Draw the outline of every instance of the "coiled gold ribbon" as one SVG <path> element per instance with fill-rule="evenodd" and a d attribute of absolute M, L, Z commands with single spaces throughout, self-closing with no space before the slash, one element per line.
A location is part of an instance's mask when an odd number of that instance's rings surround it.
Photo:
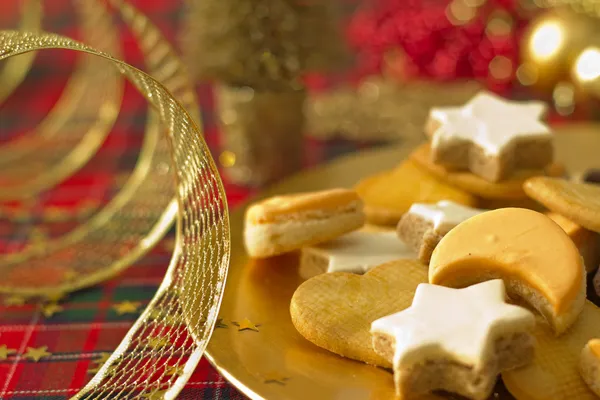
<path fill-rule="evenodd" d="M 75 398 L 174 398 L 184 385 L 201 357 L 215 322 L 224 285 L 229 260 L 229 224 L 225 195 L 216 168 L 196 123 L 169 91 L 156 79 L 113 57 L 73 40 L 56 35 L 0 31 L 0 59 L 45 49 L 67 49 L 89 54 L 104 60 L 126 77 L 154 107 L 164 133 L 146 142 L 135 171 L 119 195 L 82 229 L 74 231 L 63 240 L 36 249 L 0 265 L 0 271 L 6 278 L 0 286 L 0 290 L 35 295 L 57 291 L 67 291 L 98 282 L 128 265 L 152 246 L 168 228 L 173 217 L 177 215 L 177 232 L 175 250 L 165 278 L 156 295 L 117 349 L 87 386 Z M 132 7 L 120 1 L 113 1 L 140 40 L 150 72 L 162 78 L 185 103 L 193 104 L 195 100 L 184 71 L 156 29 Z M 49 281 L 39 276 L 43 272 L 53 271 L 54 278 Z M 173 199 L 173 173 L 176 181 L 176 203 Z M 156 218 L 157 205 L 165 205 L 160 216 Z"/>

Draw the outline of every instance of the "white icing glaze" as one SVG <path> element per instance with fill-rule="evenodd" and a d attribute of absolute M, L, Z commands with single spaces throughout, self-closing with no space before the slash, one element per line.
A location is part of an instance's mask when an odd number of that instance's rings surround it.
<path fill-rule="evenodd" d="M 391 231 L 356 231 L 341 236 L 331 241 L 310 247 L 306 251 L 311 251 L 327 257 L 329 261 L 327 272 L 343 272 L 364 273 L 376 266 L 388 262 L 401 259 L 416 259 L 417 255 L 404 243 L 398 238 L 395 232 Z"/>
<path fill-rule="evenodd" d="M 417 215 L 424 219 L 433 223 L 433 229 L 437 232 L 442 233 L 446 233 L 453 228 L 462 222 L 472 217 L 488 210 L 478 209 L 465 206 L 444 199 L 436 204 L 428 204 L 416 203 L 412 205 L 407 214 Z"/>
<path fill-rule="evenodd" d="M 411 307 L 395 314 L 378 319 L 372 323 L 371 331 L 392 336 L 395 340 L 394 368 L 408 367 L 426 359 L 449 359 L 472 366 L 476 369 L 482 367 L 492 354 L 494 340 L 507 334 L 527 331 L 535 325 L 535 319 L 532 313 L 523 308 L 505 303 L 505 288 L 502 279 L 488 281 L 462 289 L 456 289 L 428 284 L 420 284 L 417 288 Z"/>
<path fill-rule="evenodd" d="M 517 102 L 509 101 L 487 92 L 481 92 L 462 107 L 432 108 L 430 112 L 430 117 L 438 122 L 440 126 L 432 135 L 431 144 L 434 149 L 446 144 L 458 141 L 471 141 L 484 149 L 489 155 L 498 155 L 504 147 L 518 137 L 538 137 L 551 136 L 551 132 L 546 124 L 540 121 L 545 111 L 545 104 L 539 101 Z"/>

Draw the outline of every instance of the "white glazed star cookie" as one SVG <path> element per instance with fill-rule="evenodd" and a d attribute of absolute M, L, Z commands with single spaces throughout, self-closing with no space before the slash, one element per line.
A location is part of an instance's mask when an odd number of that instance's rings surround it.
<path fill-rule="evenodd" d="M 340 272 L 365 273 L 373 267 L 392 261 L 403 259 L 416 259 L 416 253 L 408 246 L 399 239 L 393 231 L 355 231 L 339 237 L 331 241 L 303 248 L 301 256 L 299 273 L 305 280 L 321 273 Z"/>
<path fill-rule="evenodd" d="M 397 233 L 400 239 L 414 250 L 418 255 L 421 262 L 428 264 L 433 251 L 443 236 L 460 223 L 485 211 L 487 211 L 465 206 L 447 200 L 443 200 L 435 204 L 425 204 L 417 203 L 413 204 L 407 213 L 403 215 L 397 227 Z"/>
<path fill-rule="evenodd" d="M 404 399 L 438 390 L 443 390 L 478 400 L 486 399 L 492 392 L 497 376 L 501 371 L 522 366 L 530 362 L 534 354 L 534 342 L 529 331 L 536 323 L 532 313 L 523 308 L 505 303 L 505 289 L 502 280 L 492 280 L 462 289 L 455 289 L 421 283 L 417 288 L 411 307 L 398 313 L 378 319 L 372 323 L 371 330 L 374 350 L 379 354 L 393 362 L 397 395 Z"/>
<path fill-rule="evenodd" d="M 553 161 L 553 136 L 548 127 L 540 121 L 546 109 L 545 105 L 539 101 L 519 102 L 512 102 L 487 92 L 481 92 L 465 105 L 461 107 L 432 108 L 425 130 L 431 141 L 431 156 L 434 163 L 449 167 L 469 170 L 473 173 L 491 182 L 497 182 L 509 177 L 516 169 L 542 169 Z"/>

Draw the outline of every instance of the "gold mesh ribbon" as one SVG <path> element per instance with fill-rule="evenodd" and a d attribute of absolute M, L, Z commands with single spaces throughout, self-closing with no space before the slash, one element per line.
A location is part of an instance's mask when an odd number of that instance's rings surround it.
<path fill-rule="evenodd" d="M 18 57 L 14 58 L 5 63 L 0 70 L 0 104 L 19 86 L 26 76 L 32 65 L 35 57 L 35 53 L 29 53 Z M 23 0 L 21 3 L 21 17 L 18 29 L 22 31 L 34 32 L 38 32 L 41 27 L 42 13 L 41 0 Z"/>
<path fill-rule="evenodd" d="M 98 57 L 111 64 L 133 84 L 154 108 L 161 122 L 162 134 L 152 138 L 152 134 L 160 128 L 150 120 L 150 128 L 135 170 L 119 195 L 106 207 L 85 225 L 59 240 L 4 261 L 0 266 L 0 271 L 5 279 L 0 286 L 1 291 L 38 295 L 71 290 L 98 282 L 128 265 L 153 245 L 169 226 L 176 213 L 177 231 L 175 250 L 165 278 L 153 299 L 117 349 L 87 386 L 73 398 L 174 398 L 184 385 L 199 361 L 215 323 L 224 285 L 229 259 L 229 225 L 225 194 L 215 166 L 197 124 L 168 90 L 154 78 L 111 56 L 68 38 L 50 34 L 40 35 L 3 30 L 0 34 L 0 59 L 39 50 L 54 48 L 74 50 Z M 184 71 L 156 29 L 132 7 L 114 0 L 124 19 L 139 37 L 149 71 L 169 85 L 181 100 L 191 105 L 195 101 Z M 176 202 L 172 201 L 173 172 L 175 176 Z M 163 212 L 157 219 L 155 211 L 164 205 Z"/>
<path fill-rule="evenodd" d="M 122 80 L 114 69 L 106 68 L 106 62 L 93 56 L 85 55 L 80 60 L 65 89 L 53 108 L 39 125 L 34 129 L 0 147 L 0 170 L 2 174 L 0 200 L 7 200 L 28 198 L 59 183 L 79 170 L 97 151 L 110 131 L 118 115 L 123 89 Z M 80 22 L 81 32 L 83 40 L 94 47 L 118 57 L 120 53 L 118 32 L 107 10 L 96 1 L 78 1 L 74 3 Z M 29 6 L 33 13 L 39 12 L 39 3 L 34 3 L 37 7 Z M 35 53 L 27 53 L 25 62 Z M 4 71 L 14 67 L 8 63 Z M 19 60 L 22 56 L 10 60 Z"/>

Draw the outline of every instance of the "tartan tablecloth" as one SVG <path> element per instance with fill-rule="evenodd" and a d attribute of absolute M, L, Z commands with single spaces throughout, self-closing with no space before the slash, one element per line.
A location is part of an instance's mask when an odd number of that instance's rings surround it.
<path fill-rule="evenodd" d="M 66 399 L 77 392 L 93 375 L 94 362 L 115 348 L 158 288 L 170 259 L 173 236 L 169 235 L 161 244 L 118 277 L 102 284 L 70 295 L 60 302 L 60 308 L 53 310 L 36 303 L 21 303 L 19 298 L 7 297 L 0 299 L 0 399 Z M 79 172 L 54 190 L 45 193 L 34 201 L 23 203 L 0 203 L 0 252 L 14 252 L 41 234 L 35 228 L 40 216 L 50 209 L 81 215 L 92 213 L 113 196 L 120 182 L 120 177 L 134 166 L 145 129 L 146 103 L 129 84 L 126 88 L 119 118 L 99 153 Z M 57 100 L 74 66 L 77 56 L 71 52 L 46 51 L 38 54 L 33 68 L 26 80 L 0 108 L 0 144 L 37 124 Z M 190 399 L 242 399 L 242 395 L 220 376 L 206 360 L 202 360 L 180 397 Z M 172 42 L 176 44 L 182 1 L 165 0 L 147 1 L 130 1 L 149 17 Z M 44 2 L 44 29 L 79 38 L 76 21 L 70 0 L 52 0 Z M 323 143 L 309 140 L 306 144 L 306 165 L 313 165 L 357 149 L 360 144 L 341 141 Z M 197 91 L 201 103 L 206 139 L 216 159 L 219 153 L 219 136 L 213 117 L 213 102 L 210 86 L 200 86 Z M 133 38 L 126 28 L 121 26 L 125 60 L 143 69 L 142 58 Z M 0 22 L 7 28 L 14 28 L 19 0 L 8 0 L 0 4 Z M 252 192 L 246 189 L 226 184 L 229 204 L 232 210 Z"/>

